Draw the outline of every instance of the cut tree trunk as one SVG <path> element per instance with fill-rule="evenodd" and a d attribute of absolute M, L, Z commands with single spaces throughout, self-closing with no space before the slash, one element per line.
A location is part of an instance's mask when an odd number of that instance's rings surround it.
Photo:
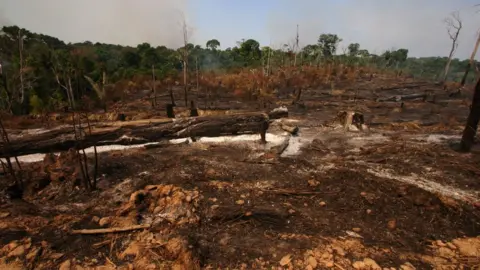
<path fill-rule="evenodd" d="M 191 102 L 190 113 L 190 117 L 198 117 L 199 115 L 198 110 L 195 106 L 193 99 Z"/>
<path fill-rule="evenodd" d="M 166 105 L 166 109 L 167 117 L 170 118 L 175 118 L 174 107 L 174 105 L 172 104 L 168 104 Z"/>
<path fill-rule="evenodd" d="M 80 149 L 93 146 L 110 145 L 114 144 L 121 145 L 129 145 L 153 142 L 169 139 L 195 137 L 212 137 L 228 135 L 247 134 L 261 134 L 263 140 L 269 125 L 269 119 L 267 115 L 263 113 L 250 113 L 245 114 L 217 116 L 210 116 L 169 120 L 156 120 L 100 124 L 92 126 L 93 130 L 91 135 L 85 134 L 81 140 L 76 141 L 71 127 L 67 127 L 39 134 L 25 135 L 10 141 L 10 148 L 5 148 L 2 142 L 0 145 L 0 157 L 7 157 L 17 155 L 23 155 L 37 153 L 44 153 L 66 151 L 72 148 Z"/>
<path fill-rule="evenodd" d="M 270 119 L 277 119 L 284 118 L 288 117 L 289 113 L 288 114 L 288 109 L 289 108 L 281 106 L 283 107 L 276 108 L 269 112 L 268 115 Z"/>
<path fill-rule="evenodd" d="M 463 132 L 461 143 L 461 149 L 464 151 L 470 151 L 471 147 L 473 146 L 475 137 L 480 119 L 480 80 L 478 80 L 476 85 L 472 103 L 466 126 Z"/>

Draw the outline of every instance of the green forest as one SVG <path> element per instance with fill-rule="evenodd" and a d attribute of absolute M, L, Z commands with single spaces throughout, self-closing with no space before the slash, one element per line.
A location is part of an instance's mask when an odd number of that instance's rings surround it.
<path fill-rule="evenodd" d="M 220 49 L 221 41 L 213 39 L 204 44 L 191 44 L 175 49 L 160 46 L 154 47 L 147 43 L 142 43 L 135 47 L 87 42 L 79 43 L 68 43 L 51 36 L 34 33 L 16 26 L 6 26 L 1 29 L 0 38 L 0 58 L 2 78 L 0 85 L 0 110 L 15 114 L 40 113 L 46 111 L 55 111 L 68 105 L 70 100 L 81 100 L 84 96 L 96 101 L 103 95 L 95 85 L 107 86 L 116 88 L 148 89 L 152 87 L 148 82 L 155 74 L 155 79 L 159 82 L 171 80 L 183 83 L 181 78 L 183 67 L 187 67 L 188 73 L 198 72 L 202 74 L 210 73 L 221 74 L 238 72 L 243 69 L 260 68 L 268 63 L 274 71 L 279 68 L 293 66 L 320 66 L 328 62 L 340 63 L 346 65 L 367 66 L 383 70 L 402 70 L 402 74 L 409 74 L 414 77 L 435 80 L 441 76 L 447 61 L 447 57 L 409 58 L 407 48 L 387 51 L 380 55 L 371 54 L 357 43 L 349 45 L 347 50 L 339 52 L 338 46 L 342 37 L 328 33 L 319 35 L 318 44 L 311 44 L 298 49 L 294 46 L 285 45 L 279 50 L 260 45 L 258 41 L 251 39 L 243 39 L 233 48 Z M 453 59 L 448 80 L 455 81 L 460 79 L 468 60 Z M 121 97 L 111 97 L 116 100 Z M 68 89 L 74 90 L 69 93 Z"/>

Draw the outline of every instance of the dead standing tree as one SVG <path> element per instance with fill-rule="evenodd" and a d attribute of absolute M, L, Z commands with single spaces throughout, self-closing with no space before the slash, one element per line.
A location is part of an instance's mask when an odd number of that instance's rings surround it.
<path fill-rule="evenodd" d="M 458 11 L 457 12 L 453 12 L 450 17 L 446 18 L 444 21 L 447 26 L 448 35 L 452 41 L 452 46 L 449 54 L 447 63 L 445 67 L 444 74 L 442 81 L 444 83 L 446 81 L 450 67 L 452 59 L 453 56 L 458 46 L 458 42 L 457 41 L 461 30 L 463 25 Z"/>
<path fill-rule="evenodd" d="M 189 35 L 188 28 L 185 17 L 183 17 L 182 24 L 182 30 L 183 36 L 184 46 L 181 52 L 182 56 L 183 68 L 183 75 L 184 91 L 185 107 L 189 106 L 188 105 L 188 55 L 189 57 L 188 43 Z"/>
<path fill-rule="evenodd" d="M 463 77 L 461 83 L 460 88 L 462 88 L 465 84 L 470 70 L 475 60 L 476 59 L 474 59 L 477 53 L 480 43 L 480 33 L 479 33 L 473 50 L 468 63 Z"/>
<path fill-rule="evenodd" d="M 93 81 L 94 80 L 89 77 L 90 76 L 84 75 L 84 77 L 89 83 L 94 90 L 101 103 L 105 113 L 107 112 L 107 107 L 106 92 L 105 88 L 107 80 L 105 70 L 102 74 L 102 78 L 101 82 L 97 83 Z"/>
<path fill-rule="evenodd" d="M 74 148 L 81 174 L 83 184 L 85 189 L 90 190 L 96 189 L 96 183 L 98 167 L 98 156 L 96 144 L 93 144 L 94 152 L 94 164 L 93 178 L 90 177 L 89 173 L 87 156 L 85 151 L 85 147 L 80 143 L 85 137 L 87 135 L 84 129 L 84 125 L 82 123 L 82 116 L 80 113 L 76 113 L 76 107 L 75 98 L 72 85 L 72 74 L 75 74 L 76 70 L 68 61 L 68 59 L 64 59 L 61 61 L 57 58 L 52 65 L 52 69 L 54 72 L 56 80 L 60 87 L 66 90 L 69 105 L 71 109 L 72 117 L 72 125 L 75 142 L 73 149 Z M 104 72 L 101 87 L 93 82 L 90 78 L 86 76 L 85 79 L 91 83 L 104 105 L 104 109 L 106 109 L 104 85 L 106 81 L 106 76 Z M 86 120 L 89 133 L 91 135 L 92 131 L 89 120 L 89 116 L 86 112 L 84 116 Z"/>

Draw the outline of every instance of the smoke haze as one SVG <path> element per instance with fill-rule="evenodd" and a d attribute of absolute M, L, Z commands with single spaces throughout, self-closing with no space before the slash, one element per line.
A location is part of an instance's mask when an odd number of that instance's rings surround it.
<path fill-rule="evenodd" d="M 69 42 L 82 42 L 87 40 L 91 41 L 135 46 L 140 43 L 147 42 L 156 45 L 164 45 L 170 47 L 179 47 L 183 42 L 180 23 L 182 22 L 186 7 L 186 0 L 138 0 L 134 1 L 128 0 L 43 0 L 39 1 L 23 0 L 2 0 L 0 7 L 4 11 L 2 16 L 6 21 L 2 23 L 12 23 L 31 31 L 50 35 Z"/>
<path fill-rule="evenodd" d="M 343 40 L 339 47 L 338 53 L 350 43 L 359 43 L 361 47 L 377 54 L 392 48 L 408 48 L 410 56 L 447 56 L 451 45 L 443 20 L 453 11 L 459 10 L 464 26 L 459 38 L 459 46 L 455 57 L 468 58 L 472 50 L 480 23 L 480 15 L 474 5 L 478 4 L 478 0 L 402 0 L 396 1 L 374 0 L 246 0 L 86 0 L 0 0 L 0 24 L 14 24 L 32 31 L 47 34 L 69 42 L 91 41 L 135 46 L 143 42 L 175 48 L 181 46 L 183 42 L 181 23 L 184 15 L 190 28 L 190 42 L 204 46 L 207 40 L 214 38 L 219 39 L 222 48 L 233 47 L 238 40 L 252 38 L 257 40 L 264 46 L 270 44 L 277 48 L 287 43 L 291 43 L 295 37 L 296 25 L 300 25 L 300 45 L 315 44 L 321 33 L 331 33 L 339 35 Z"/>

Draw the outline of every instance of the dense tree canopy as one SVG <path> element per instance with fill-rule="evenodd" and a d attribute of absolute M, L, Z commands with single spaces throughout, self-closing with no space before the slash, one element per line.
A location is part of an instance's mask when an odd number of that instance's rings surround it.
<path fill-rule="evenodd" d="M 87 42 L 68 44 L 54 37 L 34 33 L 16 26 L 10 26 L 1 28 L 0 37 L 0 61 L 4 80 L 0 81 L 0 109 L 19 114 L 33 112 L 38 113 L 44 110 L 55 110 L 68 104 L 70 99 L 79 100 L 84 96 L 89 96 L 95 100 L 100 100 L 87 78 L 94 82 L 99 82 L 105 78 L 105 85 L 120 98 L 120 92 L 129 90 L 148 89 L 152 87 L 145 81 L 150 79 L 153 71 L 158 81 L 166 81 L 178 80 L 182 70 L 182 53 L 186 49 L 188 56 L 188 65 L 189 72 L 194 72 L 197 66 L 201 73 L 234 71 L 240 68 L 257 68 L 268 63 L 274 67 L 293 66 L 294 52 L 285 47 L 278 49 L 263 47 L 255 39 L 246 39 L 239 41 L 235 47 L 220 50 L 220 41 L 214 39 L 210 40 L 203 46 L 188 43 L 186 47 L 175 49 L 143 43 L 135 47 Z M 389 50 L 380 55 L 371 54 L 357 43 L 350 44 L 344 54 L 338 54 L 337 49 L 342 39 L 334 34 L 320 34 L 317 44 L 305 45 L 299 53 L 296 60 L 299 65 L 321 65 L 326 62 L 335 61 L 350 65 L 364 65 L 382 68 L 402 69 L 407 73 L 435 79 L 442 73 L 447 57 L 408 58 L 408 49 Z M 450 78 L 455 81 L 467 62 L 453 59 Z"/>

